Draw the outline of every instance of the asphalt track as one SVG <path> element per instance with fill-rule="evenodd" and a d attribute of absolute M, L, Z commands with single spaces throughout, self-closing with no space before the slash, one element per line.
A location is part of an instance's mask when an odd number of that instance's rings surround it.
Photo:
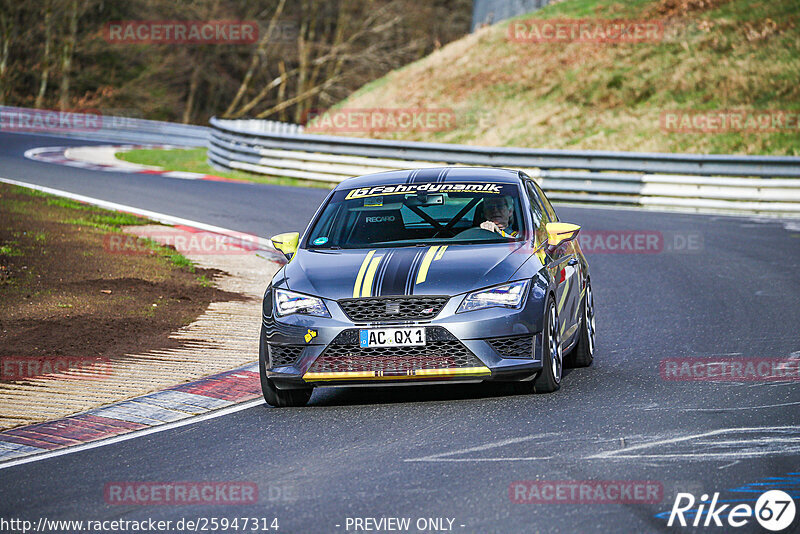
<path fill-rule="evenodd" d="M 730 499 L 755 498 L 732 490 L 800 470 L 800 392 L 797 382 L 716 382 L 663 380 L 658 369 L 662 359 L 714 356 L 777 358 L 800 354 L 800 225 L 746 218 L 566 207 L 557 210 L 561 219 L 582 225 L 585 231 L 659 231 L 668 236 L 700 235 L 700 250 L 649 254 L 589 254 L 597 309 L 599 338 L 594 366 L 569 372 L 559 393 L 518 397 L 502 386 L 464 386 L 325 389 L 316 392 L 307 408 L 273 409 L 261 405 L 221 417 L 114 444 L 0 470 L 0 518 L 47 519 L 170 519 L 208 517 L 278 517 L 281 532 L 346 532 L 347 517 L 396 517 L 452 519 L 455 532 L 642 532 L 666 530 L 666 520 L 655 515 L 671 509 L 676 491 L 719 493 Z M 287 230 L 301 230 L 325 194 L 325 190 L 173 179 L 147 175 L 89 171 L 26 160 L 22 152 L 31 147 L 93 143 L 42 136 L 0 134 L 0 175 L 263 236 Z M 126 506 L 105 504 L 104 484 L 121 481 L 252 481 L 260 487 L 258 505 Z M 557 481 L 604 480 L 656 480 L 664 486 L 664 500 L 658 504 L 517 504 L 509 499 L 509 484 L 522 480 Z M 753 520 L 739 532 L 760 531 Z M 799 519 L 786 532 L 797 531 Z"/>

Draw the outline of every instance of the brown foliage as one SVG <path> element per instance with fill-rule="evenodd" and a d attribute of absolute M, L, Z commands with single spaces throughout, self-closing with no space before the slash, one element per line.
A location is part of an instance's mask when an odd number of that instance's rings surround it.
<path fill-rule="evenodd" d="M 732 0 L 662 0 L 654 5 L 651 11 L 651 16 L 658 16 L 667 18 L 678 17 L 683 17 L 696 13 L 713 9 Z"/>
<path fill-rule="evenodd" d="M 309 109 L 329 107 L 365 84 L 467 33 L 469 26 L 471 0 L 288 0 L 131 0 L 127 2 L 105 2 L 101 0 L 44 0 L 36 2 L 0 0 L 0 104 L 56 108 L 64 95 L 66 108 L 95 107 L 104 113 L 204 123 L 211 114 L 293 120 L 302 118 Z M 259 44 L 124 44 L 107 41 L 103 28 L 112 21 L 219 20 L 256 21 L 261 32 Z M 73 47 L 71 21 L 77 12 L 77 30 Z"/>

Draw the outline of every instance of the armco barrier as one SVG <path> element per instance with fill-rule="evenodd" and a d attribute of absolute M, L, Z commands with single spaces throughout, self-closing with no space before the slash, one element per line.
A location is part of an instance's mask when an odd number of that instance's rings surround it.
<path fill-rule="evenodd" d="M 537 179 L 550 198 L 560 201 L 629 205 L 708 212 L 753 213 L 800 217 L 800 157 L 680 154 L 550 150 L 423 143 L 305 134 L 300 126 L 268 121 L 211 119 L 208 154 L 209 162 L 219 168 L 240 170 L 267 175 L 336 182 L 351 176 L 400 168 L 420 168 L 444 165 L 470 165 L 504 167 L 524 170 Z"/>
<path fill-rule="evenodd" d="M 11 132 L 58 136 L 101 141 L 140 144 L 165 144 L 189 146 L 206 146 L 209 129 L 208 127 L 149 120 L 106 114 L 101 110 L 83 113 L 79 112 L 32 109 L 7 106 L 0 106 L 0 132 Z"/>

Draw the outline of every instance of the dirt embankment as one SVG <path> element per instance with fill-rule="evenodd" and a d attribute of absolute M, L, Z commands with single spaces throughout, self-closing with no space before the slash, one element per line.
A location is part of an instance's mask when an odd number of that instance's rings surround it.
<path fill-rule="evenodd" d="M 196 267 L 172 249 L 152 244 L 145 253 L 123 254 L 109 246 L 110 236 L 118 235 L 122 226 L 147 222 L 129 215 L 116 213 L 19 188 L 2 185 L 0 189 L 0 361 L 11 363 L 1 368 L 0 389 L 37 377 L 30 364 L 20 372 L 19 361 L 35 361 L 43 371 L 48 362 L 99 358 L 112 366 L 134 354 L 177 347 L 181 342 L 169 337 L 171 333 L 193 322 L 214 302 L 250 300 L 241 294 L 218 289 L 212 283 L 224 274 L 221 270 Z"/>
<path fill-rule="evenodd" d="M 361 88 L 334 108 L 341 123 L 318 128 L 317 133 L 403 140 L 577 150 L 800 155 L 798 124 L 800 61 L 796 52 L 800 31 L 800 12 L 797 0 L 754 2 L 747 0 L 653 0 L 622 2 L 615 0 L 569 1 L 552 3 L 538 11 L 482 29 L 449 44 L 423 58 Z M 603 32 L 616 21 L 654 26 L 659 29 L 641 39 L 615 39 Z M 427 123 L 388 123 L 403 111 L 432 119 Z M 546 34 L 555 22 L 560 24 L 561 33 Z M 360 116 L 368 115 L 373 121 L 357 122 Z M 577 28 L 593 28 L 582 35 Z"/>

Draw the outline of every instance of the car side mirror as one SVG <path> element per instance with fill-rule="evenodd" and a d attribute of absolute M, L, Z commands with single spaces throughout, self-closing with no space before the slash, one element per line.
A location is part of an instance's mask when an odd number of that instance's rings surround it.
<path fill-rule="evenodd" d="M 552 252 L 564 243 L 574 240 L 577 236 L 581 227 L 574 224 L 558 222 L 547 223 L 546 228 L 548 236 L 548 248 L 550 252 Z"/>
<path fill-rule="evenodd" d="M 299 232 L 287 232 L 289 233 L 284 233 L 273 236 L 270 239 L 274 247 L 286 256 L 287 260 L 291 260 L 292 257 L 296 252 L 298 248 L 299 236 Z"/>

